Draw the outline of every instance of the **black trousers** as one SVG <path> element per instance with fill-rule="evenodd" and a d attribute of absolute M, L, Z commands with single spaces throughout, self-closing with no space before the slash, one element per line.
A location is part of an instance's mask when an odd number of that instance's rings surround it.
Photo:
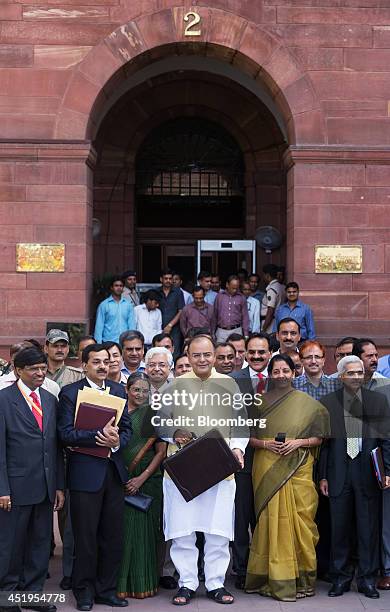
<path fill-rule="evenodd" d="M 357 551 L 357 569 L 356 578 L 358 586 L 374 585 L 379 567 L 379 526 L 380 494 L 366 495 L 363 491 L 361 480 L 361 458 L 359 454 L 354 460 L 348 459 L 348 466 L 346 480 L 341 494 L 336 497 L 330 497 L 331 535 L 331 569 L 330 574 L 333 582 L 346 584 L 351 582 L 354 572 L 353 556 Z"/>
<path fill-rule="evenodd" d="M 122 555 L 124 503 L 124 491 L 114 464 L 109 460 L 105 480 L 101 489 L 96 492 L 70 491 L 70 506 L 75 546 L 75 557 L 72 577 L 74 594 L 77 600 L 83 598 L 92 599 L 96 596 L 108 597 L 116 593 L 117 581 Z"/>
<path fill-rule="evenodd" d="M 253 535 L 256 523 L 256 518 L 254 509 L 253 490 L 252 477 L 251 473 L 240 472 L 236 474 L 235 514 L 234 535 L 234 540 L 232 545 L 233 555 L 233 570 L 238 576 L 246 576 L 249 551 L 250 538 L 249 531 L 249 527 Z"/>
<path fill-rule="evenodd" d="M 28 591 L 42 592 L 47 575 L 50 554 L 53 518 L 53 503 L 47 498 L 38 504 L 21 506 L 13 505 L 10 512 L 0 510 L 0 590 L 12 591 L 21 588 Z"/>

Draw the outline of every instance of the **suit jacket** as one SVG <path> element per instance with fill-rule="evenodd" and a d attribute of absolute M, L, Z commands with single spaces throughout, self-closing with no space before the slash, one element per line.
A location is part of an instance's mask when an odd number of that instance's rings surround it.
<path fill-rule="evenodd" d="M 67 468 L 67 486 L 71 490 L 90 492 L 96 492 L 102 487 L 106 474 L 109 460 L 113 460 L 119 477 L 124 484 L 128 479 L 128 473 L 123 461 L 121 450 L 129 442 L 132 430 L 130 417 L 125 409 L 119 423 L 120 448 L 116 452 L 112 453 L 110 458 L 101 458 L 70 451 L 68 455 Z M 69 447 L 78 446 L 93 447 L 97 446 L 95 438 L 98 430 L 89 430 L 83 431 L 74 429 L 75 410 L 78 392 L 86 386 L 90 386 L 87 380 L 84 378 L 62 388 L 59 398 L 58 425 L 59 438 L 64 445 Z M 123 386 L 112 381 L 108 381 L 111 395 L 126 398 L 125 390 Z"/>
<path fill-rule="evenodd" d="M 250 394 L 253 398 L 255 391 L 252 380 L 250 375 L 249 366 L 246 367 L 238 371 L 234 371 L 229 375 L 236 381 L 242 395 Z M 254 454 L 254 448 L 248 443 L 244 456 L 244 466 L 242 470 L 236 474 L 236 476 L 242 473 L 251 474 Z M 255 411 L 253 404 L 245 406 L 249 417 L 250 418 L 258 417 L 257 412 L 255 415 Z"/>
<path fill-rule="evenodd" d="M 43 414 L 43 431 L 42 433 L 31 410 L 16 383 L 0 391 L 0 496 L 10 495 L 14 505 L 30 505 L 40 503 L 48 496 L 52 503 L 55 498 L 56 489 L 64 489 L 64 473 L 63 456 L 60 446 L 57 442 L 56 420 L 58 403 L 55 397 L 44 389 L 39 389 Z"/>
<path fill-rule="evenodd" d="M 390 414 L 387 400 L 382 394 L 362 388 L 363 425 L 362 434 L 361 469 L 361 480 L 363 492 L 368 496 L 376 495 L 380 493 L 374 472 L 370 452 L 377 446 L 382 447 L 382 451 L 386 474 L 390 476 L 390 440 L 379 436 L 378 431 L 387 435 Z M 321 398 L 321 402 L 327 407 L 330 417 L 331 437 L 323 442 L 321 450 L 318 468 L 319 479 L 328 479 L 329 496 L 337 496 L 341 493 L 346 480 L 348 459 L 343 400 L 343 388 L 335 392 Z"/>

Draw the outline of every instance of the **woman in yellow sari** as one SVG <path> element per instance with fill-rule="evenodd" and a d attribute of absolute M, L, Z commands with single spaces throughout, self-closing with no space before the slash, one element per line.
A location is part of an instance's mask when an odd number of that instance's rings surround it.
<path fill-rule="evenodd" d="M 266 429 L 258 429 L 252 433 L 251 444 L 255 449 L 252 474 L 257 521 L 250 550 L 245 588 L 248 593 L 257 593 L 283 601 L 294 601 L 299 598 L 313 596 L 316 576 L 316 556 L 315 549 L 318 539 L 318 532 L 314 519 L 317 507 L 318 497 L 313 481 L 313 465 L 322 440 L 329 432 L 329 418 L 326 409 L 318 402 L 306 394 L 292 388 L 291 383 L 294 376 L 294 364 L 289 356 L 281 354 L 273 356 L 268 367 L 272 389 L 264 395 L 260 411 L 261 418 L 266 418 Z M 285 434 L 285 442 L 274 440 L 279 434 Z"/>

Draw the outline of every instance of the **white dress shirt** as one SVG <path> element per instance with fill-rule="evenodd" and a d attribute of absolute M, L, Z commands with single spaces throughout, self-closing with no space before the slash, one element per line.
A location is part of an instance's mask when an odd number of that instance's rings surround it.
<path fill-rule="evenodd" d="M 260 332 L 260 301 L 250 296 L 247 299 L 247 304 L 249 319 L 249 331 L 252 333 L 256 333 Z"/>
<path fill-rule="evenodd" d="M 41 400 L 40 396 L 39 387 L 38 387 L 33 390 L 31 389 L 26 385 L 25 385 L 21 379 L 19 379 L 17 384 L 22 393 L 23 397 L 25 400 L 31 411 L 32 411 L 32 403 L 31 405 L 32 399 L 29 395 L 34 391 L 34 392 L 38 398 L 40 404 L 41 404 Z M 26 396 L 31 399 L 30 400 L 30 401 L 27 400 L 25 396 Z"/>
<path fill-rule="evenodd" d="M 141 332 L 143 335 L 145 340 L 145 344 L 151 345 L 154 336 L 162 332 L 162 318 L 161 311 L 159 308 L 152 310 L 148 310 L 146 304 L 141 304 L 143 305 L 136 306 L 134 310 L 136 330 Z"/>
<path fill-rule="evenodd" d="M 190 293 L 185 290 L 181 288 L 181 289 L 183 296 L 185 305 L 187 305 L 193 302 L 193 297 Z"/>
<path fill-rule="evenodd" d="M 254 391 L 257 391 L 257 387 L 260 380 L 258 376 L 259 372 L 256 371 L 249 366 L 249 373 L 251 378 Z M 264 378 L 268 378 L 268 372 L 266 367 L 261 373 L 262 374 Z"/>
<path fill-rule="evenodd" d="M 343 394 L 344 418 L 347 426 L 348 421 L 351 423 L 350 427 L 353 431 L 354 428 L 358 430 L 362 433 L 362 421 L 357 425 L 356 423 L 360 420 L 355 417 L 351 415 L 350 408 L 353 403 L 357 400 L 362 404 L 362 393 L 360 388 L 355 395 L 352 395 L 345 390 L 344 387 Z M 362 450 L 362 437 L 356 435 L 358 442 L 360 453 Z"/>

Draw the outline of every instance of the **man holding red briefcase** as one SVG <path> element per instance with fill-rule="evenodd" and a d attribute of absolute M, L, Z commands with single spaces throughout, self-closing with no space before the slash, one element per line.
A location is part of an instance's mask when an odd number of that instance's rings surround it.
<path fill-rule="evenodd" d="M 234 515 L 235 481 L 232 473 L 187 502 L 171 477 L 165 472 L 163 481 L 164 503 L 164 532 L 166 540 L 171 540 L 171 558 L 179 574 L 179 590 L 171 602 L 175 605 L 186 605 L 193 598 L 198 587 L 198 550 L 196 546 L 196 531 L 205 534 L 204 558 L 205 582 L 208 597 L 218 603 L 225 604 L 233 603 L 234 598 L 224 587 L 225 577 L 230 561 L 229 542 L 234 536 Z M 235 464 L 242 469 L 244 452 L 248 442 L 248 430 L 246 423 L 246 411 L 228 406 L 219 401 L 240 395 L 238 387 L 232 378 L 216 372 L 213 367 L 215 360 L 215 346 L 208 336 L 197 336 L 188 344 L 188 358 L 194 370 L 176 379 L 161 396 L 162 410 L 156 417 L 162 421 L 167 417 L 166 428 L 163 424 L 158 434 L 169 442 L 168 456 L 192 439 L 192 430 L 200 438 L 212 427 L 202 427 L 203 419 L 211 418 L 230 449 Z M 193 478 L 198 483 L 206 479 L 205 472 L 200 473 L 194 464 Z M 245 424 L 239 428 L 233 424 L 240 415 Z M 188 428 L 174 425 L 181 421 L 189 424 Z M 211 457 L 208 472 L 213 473 L 214 464 Z M 169 416 L 174 420 L 169 434 Z M 182 398 L 177 402 L 170 401 L 176 396 Z M 190 397 L 191 405 L 186 405 L 185 399 Z M 232 420 L 226 427 L 222 424 Z M 187 448 L 180 452 L 186 453 Z"/>

